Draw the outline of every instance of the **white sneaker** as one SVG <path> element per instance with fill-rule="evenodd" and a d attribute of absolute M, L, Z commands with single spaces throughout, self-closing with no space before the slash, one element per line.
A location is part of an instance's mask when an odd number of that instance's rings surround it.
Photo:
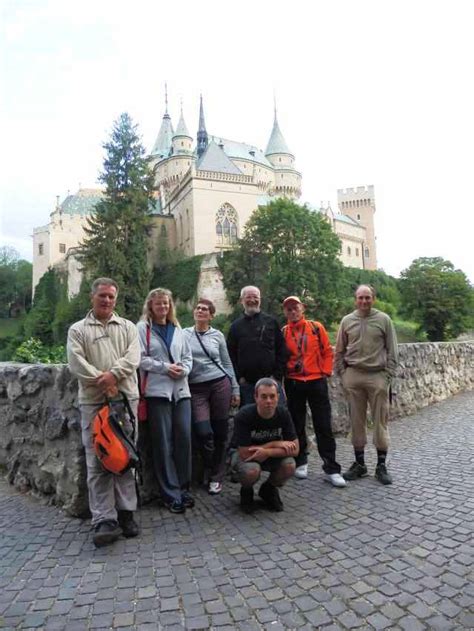
<path fill-rule="evenodd" d="M 301 479 L 306 479 L 308 476 L 308 464 L 298 466 L 295 470 L 295 477 Z"/>
<path fill-rule="evenodd" d="M 216 495 L 220 493 L 222 490 L 222 483 L 218 482 L 210 482 L 209 485 L 208 489 L 208 493 L 212 495 Z"/>
<path fill-rule="evenodd" d="M 337 487 L 345 487 L 347 484 L 345 479 L 338 473 L 329 474 L 325 473 L 325 479 L 334 486 Z"/>

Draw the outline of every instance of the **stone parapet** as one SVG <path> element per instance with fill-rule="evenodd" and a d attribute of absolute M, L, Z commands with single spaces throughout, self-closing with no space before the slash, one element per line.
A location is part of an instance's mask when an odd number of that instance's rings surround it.
<path fill-rule="evenodd" d="M 88 509 L 86 485 L 85 460 L 81 443 L 80 418 L 77 400 L 77 383 L 65 365 L 33 365 L 0 363 L 0 466 L 5 470 L 8 481 L 20 490 L 33 492 L 64 508 L 67 513 L 77 516 L 86 514 Z M 400 364 L 393 387 L 392 419 L 410 414 L 421 408 L 449 397 L 457 393 L 474 388 L 474 342 L 400 344 Z M 330 384 L 334 431 L 349 432 L 349 424 L 346 405 L 340 381 L 334 377 Z M 141 493 L 145 500 L 153 496 L 154 485 L 147 454 L 145 457 L 145 482 Z M 147 444 L 146 436 L 142 436 L 141 444 Z"/>

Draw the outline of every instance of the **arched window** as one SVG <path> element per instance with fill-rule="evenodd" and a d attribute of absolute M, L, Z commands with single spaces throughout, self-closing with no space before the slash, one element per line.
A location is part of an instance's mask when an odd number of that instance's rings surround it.
<path fill-rule="evenodd" d="M 237 243 L 238 233 L 238 215 L 234 208 L 230 204 L 226 203 L 216 212 L 216 232 L 218 244 L 227 245 L 231 245 Z"/>

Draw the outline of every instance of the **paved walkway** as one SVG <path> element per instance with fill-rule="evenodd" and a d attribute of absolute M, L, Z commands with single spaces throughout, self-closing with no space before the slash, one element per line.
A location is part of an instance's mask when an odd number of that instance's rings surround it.
<path fill-rule="evenodd" d="M 471 391 L 392 424 L 393 449 L 388 463 L 396 483 L 385 488 L 370 477 L 353 483 L 346 489 L 334 489 L 323 481 L 315 454 L 308 481 L 292 480 L 282 494 L 286 511 L 275 515 L 262 508 L 249 517 L 238 512 L 238 487 L 229 483 L 221 497 L 211 497 L 199 490 L 195 509 L 184 516 L 176 516 L 150 505 L 141 511 L 142 537 L 132 540 L 121 540 L 113 546 L 96 550 L 91 541 L 88 523 L 72 519 L 30 497 L 20 495 L 3 482 L 0 487 L 0 628 L 13 629 L 163 629 L 276 630 L 287 629 L 387 629 L 409 631 L 424 630 L 474 629 L 473 530 L 474 396 Z M 351 462 L 351 447 L 347 439 L 338 439 L 338 458 L 345 467 Z M 374 469 L 373 449 L 368 463 Z"/>

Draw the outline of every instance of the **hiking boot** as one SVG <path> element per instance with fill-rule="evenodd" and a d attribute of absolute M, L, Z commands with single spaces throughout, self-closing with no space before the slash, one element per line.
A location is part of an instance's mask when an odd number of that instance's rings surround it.
<path fill-rule="evenodd" d="M 222 483 L 220 482 L 210 482 L 208 488 L 208 493 L 211 495 L 216 495 L 222 492 Z"/>
<path fill-rule="evenodd" d="M 244 513 L 250 514 L 255 509 L 254 499 L 254 492 L 253 487 L 241 487 L 240 492 L 240 506 Z"/>
<path fill-rule="evenodd" d="M 389 485 L 392 484 L 392 478 L 388 472 L 385 464 L 379 464 L 376 466 L 375 473 L 375 478 L 380 482 L 385 485 Z"/>
<path fill-rule="evenodd" d="M 297 467 L 296 467 L 295 471 L 294 476 L 299 479 L 306 479 L 308 476 L 308 464 L 304 464 Z"/>
<path fill-rule="evenodd" d="M 193 508 L 195 504 L 195 501 L 193 497 L 189 491 L 184 491 L 181 496 L 181 501 L 185 508 Z"/>
<path fill-rule="evenodd" d="M 96 547 L 101 547 L 110 544 L 114 542 L 119 538 L 121 531 L 116 521 L 112 520 L 104 520 L 96 525 L 94 529 L 93 542 Z"/>
<path fill-rule="evenodd" d="M 367 476 L 368 472 L 367 467 L 356 462 L 355 461 L 347 471 L 343 473 L 343 478 L 347 481 L 351 481 Z"/>
<path fill-rule="evenodd" d="M 165 501 L 164 504 L 165 506 L 171 513 L 176 514 L 181 514 L 185 512 L 186 508 L 182 501 L 180 500 L 171 500 L 169 501 Z"/>
<path fill-rule="evenodd" d="M 334 486 L 342 488 L 347 486 L 346 481 L 339 473 L 335 473 L 329 474 L 330 473 L 325 473 L 325 480 L 327 481 Z"/>
<path fill-rule="evenodd" d="M 259 495 L 265 503 L 267 507 L 276 512 L 280 512 L 284 510 L 282 501 L 281 501 L 278 489 L 274 486 L 268 482 L 264 482 L 261 486 L 259 490 Z"/>
<path fill-rule="evenodd" d="M 139 533 L 139 528 L 137 524 L 134 519 L 134 513 L 131 511 L 120 510 L 122 511 L 118 511 L 118 523 L 122 530 L 123 537 L 129 538 L 136 537 Z"/>

